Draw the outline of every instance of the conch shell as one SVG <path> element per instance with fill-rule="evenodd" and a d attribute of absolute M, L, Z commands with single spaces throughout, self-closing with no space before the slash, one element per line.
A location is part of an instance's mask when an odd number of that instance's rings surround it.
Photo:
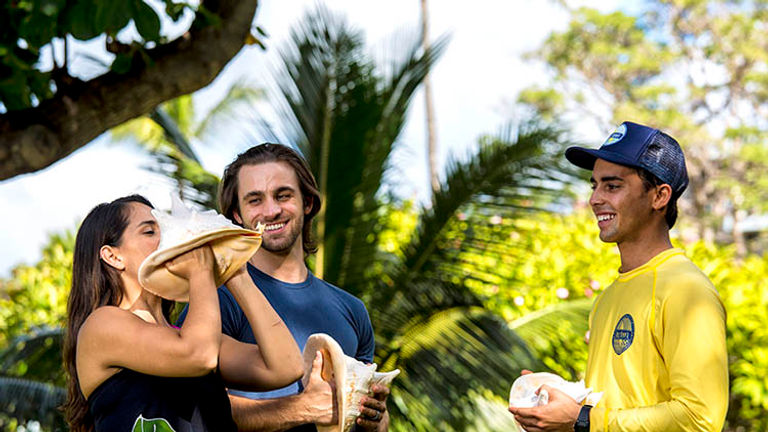
<path fill-rule="evenodd" d="M 586 399 L 590 405 L 595 405 L 602 396 L 602 392 L 593 393 L 591 388 L 586 388 L 583 380 L 578 382 L 570 382 L 555 374 L 543 372 L 523 375 L 516 379 L 513 384 L 510 392 L 509 405 L 514 407 L 523 408 L 538 406 L 547 404 L 549 396 L 546 390 L 541 390 L 537 396 L 536 391 L 543 385 L 547 385 L 558 390 L 562 391 L 580 403 Z"/>
<path fill-rule="evenodd" d="M 348 432 L 354 428 L 356 418 L 360 415 L 360 401 L 363 396 L 372 395 L 371 387 L 375 384 L 389 386 L 394 378 L 400 373 L 399 369 L 385 373 L 376 372 L 377 364 L 368 365 L 344 354 L 340 346 L 333 338 L 326 334 L 318 333 L 310 336 L 305 345 L 303 353 L 305 374 L 302 379 L 302 385 L 307 386 L 312 368 L 312 364 L 317 351 L 322 351 L 324 359 L 323 367 L 321 374 L 324 380 L 335 383 L 339 423 L 331 426 L 316 425 L 318 432 Z"/>
<path fill-rule="evenodd" d="M 145 289 L 166 299 L 185 302 L 189 300 L 189 284 L 187 280 L 168 271 L 164 265 L 168 261 L 190 250 L 207 243 L 211 246 L 215 260 L 214 278 L 217 286 L 227 281 L 238 269 L 244 265 L 259 248 L 262 240 L 263 224 L 259 223 L 255 231 L 246 229 L 235 225 L 223 216 L 212 210 L 200 212 L 189 209 L 174 194 L 170 214 L 153 209 L 152 213 L 157 220 L 161 237 L 158 249 L 144 260 L 139 269 L 139 282 Z"/>

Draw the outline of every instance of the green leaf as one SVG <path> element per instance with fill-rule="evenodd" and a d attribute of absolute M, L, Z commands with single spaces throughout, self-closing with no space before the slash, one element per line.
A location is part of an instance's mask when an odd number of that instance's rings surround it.
<path fill-rule="evenodd" d="M 145 41 L 156 41 L 159 39 L 160 35 L 161 24 L 160 19 L 152 7 L 142 1 L 138 1 L 133 5 L 136 9 L 134 19 L 137 29 L 140 34 Z"/>
<path fill-rule="evenodd" d="M 132 432 L 176 432 L 172 427 L 168 422 L 168 421 L 162 418 L 150 419 L 146 419 L 141 415 L 139 415 L 132 429 Z"/>
<path fill-rule="evenodd" d="M 57 15 L 60 11 L 63 5 L 61 1 L 47 0 L 49 1 L 44 1 L 40 7 L 40 11 L 46 16 L 53 17 Z"/>
<path fill-rule="evenodd" d="M 50 382 L 63 387 L 66 383 L 64 377 L 61 373 L 61 367 L 63 332 L 62 328 L 51 328 L 44 326 L 32 330 L 28 333 L 17 337 L 11 340 L 7 347 L 0 351 L 0 370 L 5 375 L 45 382 Z M 39 312 L 45 309 L 48 305 L 43 305 L 37 308 Z"/>
<path fill-rule="evenodd" d="M 30 51 L 35 50 L 49 42 L 55 36 L 56 24 L 56 19 L 49 16 L 37 10 L 24 17 L 19 24 L 18 32 L 18 36 L 26 41 Z"/>
<path fill-rule="evenodd" d="M 166 9 L 165 7 L 166 12 L 171 19 L 175 22 L 179 20 L 183 14 L 185 10 L 190 6 L 185 3 L 175 3 L 171 0 L 165 0 Z"/>
<path fill-rule="evenodd" d="M 267 32 L 260 26 L 256 25 L 255 28 L 256 32 L 261 36 L 266 38 L 269 37 Z"/>
<path fill-rule="evenodd" d="M 114 36 L 129 23 L 132 15 L 131 2 L 128 0 L 114 0 L 110 1 L 105 1 L 97 2 L 96 14 L 94 18 L 96 29 L 109 35 Z"/>
<path fill-rule="evenodd" d="M 132 64 L 133 58 L 133 53 L 122 53 L 117 55 L 111 66 L 111 70 L 119 74 L 123 74 L 127 73 L 130 69 Z"/>
<path fill-rule="evenodd" d="M 43 430 L 65 430 L 65 421 L 62 414 L 57 408 L 66 400 L 66 389 L 49 384 L 30 380 L 0 376 L 0 408 L 1 418 L 8 416 L 18 419 L 35 419 L 40 422 Z M 21 429 L 7 429 L 2 430 L 23 430 Z"/>
<path fill-rule="evenodd" d="M 93 1 L 83 0 L 75 3 L 68 11 L 65 18 L 65 25 L 63 31 L 69 33 L 78 40 L 88 40 L 93 38 L 102 33 L 102 29 L 95 26 L 94 18 L 97 8 Z"/>
<path fill-rule="evenodd" d="M 22 74 L 18 73 L 12 76 L 11 78 L 0 81 L 0 102 L 2 102 L 8 110 L 16 110 L 25 108 L 31 106 L 30 93 L 29 88 L 26 83 Z"/>

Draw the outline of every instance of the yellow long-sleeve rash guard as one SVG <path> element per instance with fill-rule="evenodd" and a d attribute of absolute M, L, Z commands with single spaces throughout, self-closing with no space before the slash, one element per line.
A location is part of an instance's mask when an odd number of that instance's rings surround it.
<path fill-rule="evenodd" d="M 590 432 L 616 431 L 639 432 L 709 431 L 714 432 L 722 430 L 728 403 L 728 368 L 725 338 L 725 309 L 712 283 L 679 249 L 671 249 L 661 253 L 644 265 L 627 273 L 622 273 L 596 300 L 590 316 L 589 354 L 585 382 L 595 391 L 604 391 L 602 399 L 590 412 Z"/>

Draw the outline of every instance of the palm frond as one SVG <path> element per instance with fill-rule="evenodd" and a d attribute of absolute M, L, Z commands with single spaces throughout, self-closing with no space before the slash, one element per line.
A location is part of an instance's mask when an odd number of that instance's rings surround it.
<path fill-rule="evenodd" d="M 0 351 L 0 375 L 11 376 L 53 383 L 63 386 L 66 380 L 61 372 L 62 356 L 63 332 L 61 328 L 45 328 L 33 329 L 30 333 L 15 337 L 4 350 Z"/>
<path fill-rule="evenodd" d="M 165 176 L 174 181 L 181 196 L 204 208 L 216 208 L 216 194 L 219 181 L 218 177 L 203 168 L 199 157 L 192 146 L 191 139 L 223 124 L 222 119 L 226 118 L 230 120 L 246 118 L 252 111 L 247 110 L 249 104 L 262 96 L 262 91 L 241 81 L 232 85 L 226 95 L 209 111 L 204 119 L 195 127 L 195 108 L 191 95 L 185 95 L 163 104 L 152 111 L 148 116 L 139 118 L 113 129 L 111 133 L 116 140 L 134 140 L 152 156 L 156 163 L 144 168 Z M 238 111 L 242 108 L 246 108 L 246 112 Z"/>
<path fill-rule="evenodd" d="M 192 135 L 192 131 L 196 120 L 196 113 L 195 104 L 192 95 L 187 94 L 165 102 L 157 108 L 167 113 L 169 118 L 173 120 L 175 126 L 181 134 L 188 137 Z"/>
<path fill-rule="evenodd" d="M 581 299 L 553 305 L 527 315 L 512 322 L 509 326 L 536 352 L 538 357 L 543 359 L 548 369 L 553 370 L 567 379 L 578 379 L 583 376 L 584 371 L 579 368 L 564 367 L 563 364 L 573 364 L 573 361 L 562 361 L 561 358 L 579 358 L 586 359 L 586 341 L 579 343 L 586 335 L 588 328 L 588 317 L 593 303 L 593 299 Z"/>
<path fill-rule="evenodd" d="M 280 49 L 281 60 L 275 72 L 275 105 L 282 123 L 279 128 L 294 146 L 298 147 L 308 160 L 323 192 L 325 214 L 320 216 L 318 233 L 323 244 L 324 256 L 324 279 L 344 286 L 354 294 L 361 294 L 360 284 L 365 279 L 357 264 L 372 261 L 376 255 L 376 240 L 380 203 L 377 197 L 389 156 L 404 123 L 408 105 L 417 87 L 445 47 L 446 39 L 439 39 L 431 50 L 422 51 L 418 36 L 399 46 L 399 56 L 388 65 L 387 73 L 379 73 L 370 55 L 365 52 L 361 32 L 348 25 L 344 18 L 319 5 L 292 29 L 290 41 Z"/>
<path fill-rule="evenodd" d="M 215 106 L 209 110 L 205 116 L 199 123 L 191 135 L 195 137 L 200 138 L 220 127 L 226 124 L 230 124 L 246 118 L 248 111 L 254 111 L 253 104 L 264 97 L 265 93 L 263 89 L 257 88 L 243 79 L 241 79 L 230 86 L 225 96 L 217 102 Z"/>
<path fill-rule="evenodd" d="M 474 405 L 474 424 L 465 430 L 468 432 L 494 432 L 498 431 L 513 432 L 519 432 L 523 429 L 519 427 L 512 414 L 508 412 L 508 399 L 497 397 L 482 397 L 485 395 L 478 395 L 476 403 Z"/>
<path fill-rule="evenodd" d="M 273 72 L 274 86 L 270 100 L 274 105 L 281 122 L 278 127 L 288 140 L 302 152 L 309 162 L 314 173 L 318 176 L 321 157 L 321 143 L 328 127 L 328 123 L 335 107 L 334 93 L 338 90 L 337 78 L 345 65 L 355 64 L 361 55 L 362 33 L 351 27 L 341 15 L 335 14 L 319 3 L 314 10 L 306 12 L 304 17 L 292 27 L 289 41 L 279 48 L 280 59 Z"/>
<path fill-rule="evenodd" d="M 579 329 L 585 332 L 588 328 L 588 324 L 587 320 L 593 304 L 595 300 L 589 299 L 580 299 L 552 305 L 534 312 L 528 314 L 510 323 L 510 328 L 514 329 L 523 339 L 532 340 L 535 336 L 545 334 L 551 334 L 556 329 L 558 324 L 564 320 L 572 322 Z"/>
<path fill-rule="evenodd" d="M 522 368 L 545 368 L 529 345 L 500 319 L 482 307 L 484 302 L 465 285 L 472 274 L 459 270 L 446 277 L 436 270 L 449 261 L 443 258 L 444 242 L 451 243 L 447 228 L 459 210 L 475 204 L 478 212 L 485 211 L 485 204 L 492 203 L 509 208 L 512 214 L 519 214 L 526 206 L 523 201 L 538 197 L 531 192 L 551 194 L 562 179 L 562 173 L 551 172 L 554 156 L 562 147 L 562 133 L 556 129 L 531 122 L 506 131 L 502 136 L 486 141 L 477 153 L 464 162 L 453 162 L 440 192 L 436 194 L 431 208 L 424 210 L 413 241 L 403 249 L 403 259 L 395 273 L 386 275 L 389 281 L 378 284 L 370 299 L 372 320 L 376 323 L 377 338 L 387 342 L 376 352 L 385 365 L 396 365 L 405 371 L 403 380 L 394 384 L 405 405 L 394 408 L 412 419 L 420 418 L 442 430 L 466 430 L 476 419 L 471 392 L 488 389 L 497 395 L 504 395 Z M 429 412 L 426 400 L 441 414 Z"/>
<path fill-rule="evenodd" d="M 126 141 L 136 144 L 150 152 L 159 151 L 167 146 L 167 140 L 164 132 L 161 126 L 147 116 L 142 116 L 129 121 L 118 126 L 110 130 L 111 138 L 117 142 Z"/>
<path fill-rule="evenodd" d="M 160 107 L 156 107 L 149 115 L 150 119 L 162 128 L 166 140 L 171 144 L 183 155 L 196 163 L 200 164 L 200 161 L 186 137 L 180 129 L 178 124 L 170 114 Z"/>
<path fill-rule="evenodd" d="M 48 430 L 65 431 L 65 422 L 62 414 L 58 411 L 58 407 L 62 405 L 66 396 L 65 389 L 46 383 L 18 378 L 4 377 L 0 376 L 0 411 L 9 417 L 16 418 L 21 423 L 30 420 L 36 420 Z"/>
<path fill-rule="evenodd" d="M 330 250 L 326 274 L 343 285 L 351 287 L 360 287 L 361 294 L 367 284 L 367 275 L 360 271 L 371 257 L 381 226 L 376 216 L 380 212 L 381 202 L 378 195 L 389 160 L 406 119 L 407 111 L 413 96 L 430 69 L 439 58 L 447 43 L 447 38 L 441 38 L 426 52 L 420 49 L 420 35 L 416 35 L 402 46 L 409 47 L 404 57 L 392 60 L 391 77 L 380 78 L 375 91 L 376 97 L 367 100 L 355 97 L 356 110 L 344 111 L 336 120 L 332 138 L 334 155 L 343 154 L 345 158 L 332 157 L 329 169 L 329 190 L 335 195 L 329 195 L 328 218 L 328 234 L 336 243 L 335 248 Z M 363 145 L 355 143 L 362 141 Z"/>
<path fill-rule="evenodd" d="M 413 241 L 404 248 L 404 266 L 394 279 L 403 284 L 425 271 L 425 266 L 436 251 L 441 234 L 459 209 L 476 201 L 480 207 L 492 202 L 503 205 L 518 214 L 527 205 L 533 207 L 534 200 L 550 198 L 559 192 L 564 179 L 568 176 L 569 170 L 560 167 L 563 158 L 559 152 L 564 147 L 562 130 L 534 121 L 527 121 L 514 128 L 508 128 L 500 137 L 485 141 L 474 156 L 463 162 L 452 161 L 440 191 L 434 195 L 432 207 L 425 210 Z"/>
<path fill-rule="evenodd" d="M 385 370 L 397 366 L 403 372 L 393 384 L 393 405 L 394 417 L 406 416 L 417 424 L 440 425 L 435 429 L 449 431 L 462 431 L 475 420 L 474 409 L 478 401 L 472 394 L 486 388 L 498 395 L 506 394 L 511 384 L 523 368 L 537 368 L 542 366 L 524 341 L 515 335 L 500 319 L 481 307 L 456 307 L 415 318 L 404 328 L 400 329 L 401 337 L 392 340 L 392 348 L 387 357 L 381 359 Z"/>
<path fill-rule="evenodd" d="M 144 167 L 150 171 L 161 174 L 175 182 L 179 193 L 182 198 L 199 206 L 204 209 L 217 209 L 217 192 L 220 179 L 215 175 L 207 171 L 198 163 L 174 151 L 166 152 L 159 151 L 150 153 L 155 161 L 154 165 Z"/>
<path fill-rule="evenodd" d="M 335 278 L 323 274 L 323 270 L 330 267 L 325 259 L 327 255 L 334 256 L 326 250 L 335 246 L 337 237 L 334 232 L 334 221 L 327 213 L 333 209 L 335 202 L 332 184 L 339 174 L 332 165 L 339 158 L 349 158 L 339 148 L 341 144 L 334 136 L 337 119 L 346 108 L 347 90 L 358 93 L 365 87 L 372 88 L 369 62 L 365 59 L 362 49 L 362 34 L 348 25 L 342 16 L 332 13 L 322 5 L 318 5 L 313 11 L 307 12 L 304 19 L 292 28 L 290 41 L 280 49 L 281 61 L 275 74 L 276 97 L 274 102 L 282 123 L 280 128 L 294 146 L 298 147 L 307 159 L 316 178 L 325 203 L 317 216 L 316 230 L 321 245 L 317 255 L 318 267 L 317 272 L 333 282 Z M 331 147 L 333 142 L 333 158 Z"/>
<path fill-rule="evenodd" d="M 424 425 L 441 425 L 438 430 L 463 431 L 467 425 L 475 421 L 472 406 L 480 400 L 473 395 L 486 389 L 490 394 L 503 395 L 523 368 L 543 368 L 542 364 L 523 340 L 510 329 L 504 321 L 483 307 L 483 300 L 462 285 L 422 280 L 403 288 L 385 303 L 368 304 L 377 339 L 376 359 L 383 370 L 401 369 L 402 373 L 393 384 L 393 417 L 397 422 L 412 421 L 411 430 L 417 430 Z"/>

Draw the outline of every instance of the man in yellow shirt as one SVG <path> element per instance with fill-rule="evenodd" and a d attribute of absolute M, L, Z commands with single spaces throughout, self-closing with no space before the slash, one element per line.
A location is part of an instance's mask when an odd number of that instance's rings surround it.
<path fill-rule="evenodd" d="M 534 408 L 510 408 L 516 419 L 528 432 L 551 431 L 601 432 L 606 431 L 658 431 L 720 431 L 723 427 L 728 401 L 728 368 L 725 338 L 725 310 L 716 290 L 706 276 L 680 250 L 672 247 L 668 233 L 677 218 L 677 200 L 688 185 L 684 157 L 679 145 L 672 137 L 656 129 L 626 121 L 616 129 L 599 149 L 570 147 L 565 154 L 569 162 L 593 172 L 590 205 L 596 217 L 602 241 L 617 243 L 622 261 L 618 277 L 596 300 L 589 318 L 590 338 L 586 378 L 586 386 L 605 393 L 595 407 L 581 405 L 562 392 L 549 388 L 549 404 Z"/>

